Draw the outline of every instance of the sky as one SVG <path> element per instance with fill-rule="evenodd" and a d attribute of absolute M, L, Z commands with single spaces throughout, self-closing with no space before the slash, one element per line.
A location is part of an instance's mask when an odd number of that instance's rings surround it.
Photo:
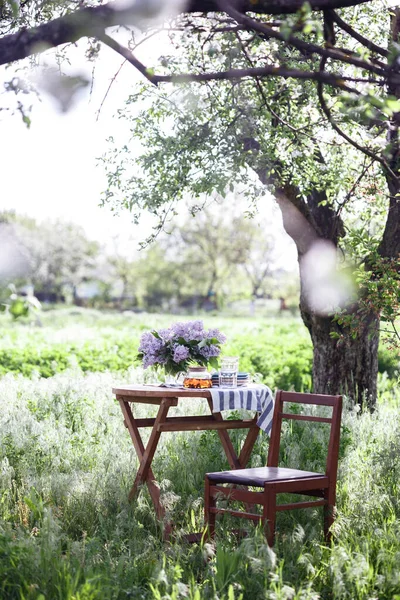
<path fill-rule="evenodd" d="M 115 126 L 113 116 L 129 92 L 130 85 L 139 78 L 133 68 L 123 67 L 120 77 L 112 87 L 97 120 L 97 112 L 106 93 L 110 80 L 120 67 L 122 60 L 106 48 L 96 68 L 92 93 L 88 90 L 80 95 L 75 104 L 68 112 L 62 114 L 53 98 L 44 92 L 39 101 L 35 101 L 31 115 L 31 127 L 27 128 L 18 112 L 11 117 L 3 111 L 0 123 L 0 162 L 2 169 L 0 203 L 0 209 L 13 209 L 17 212 L 33 216 L 38 220 L 60 218 L 76 222 L 84 227 L 89 237 L 100 240 L 123 233 L 125 238 L 138 233 L 133 227 L 128 212 L 117 219 L 107 208 L 99 206 L 102 192 L 106 189 L 106 178 L 101 166 L 97 165 L 97 158 L 107 149 L 106 138 L 113 133 Z M 81 60 L 80 71 L 91 77 L 89 67 Z M 10 73 L 2 71 L 3 78 L 10 79 Z M 26 98 L 22 96 L 21 101 L 26 102 Z"/>
<path fill-rule="evenodd" d="M 100 207 L 101 194 L 106 188 L 105 174 L 97 159 L 107 148 L 107 136 L 114 135 L 121 122 L 115 119 L 116 112 L 141 76 L 131 65 L 125 63 L 105 99 L 110 82 L 119 69 L 124 59 L 104 46 L 96 63 L 92 87 L 79 94 L 76 102 L 72 109 L 65 113 L 61 113 L 54 99 L 43 90 L 39 100 L 34 99 L 30 129 L 27 128 L 18 112 L 12 116 L 5 111 L 0 111 L 0 162 L 2 173 L 0 184 L 0 210 L 13 209 L 18 213 L 32 216 L 39 220 L 61 218 L 82 225 L 89 237 L 100 241 L 111 251 L 117 246 L 120 253 L 131 255 L 137 247 L 139 242 L 149 235 L 153 221 L 150 216 L 144 216 L 140 227 L 135 227 L 127 210 L 117 217 L 106 207 Z M 85 42 L 80 42 L 67 54 L 75 69 L 91 80 L 91 65 L 84 60 Z M 165 39 L 152 39 L 151 48 L 141 47 L 137 56 L 149 65 L 159 54 L 167 52 Z M 278 211 L 274 211 L 276 227 L 282 230 L 283 241 L 282 246 L 283 261 L 289 265 L 296 261 L 294 246 L 283 231 Z M 9 94 L 0 95 L 0 105 L 20 99 Z M 3 69 L 0 73 L 0 81 L 10 80 L 14 72 Z M 52 54 L 47 53 L 42 60 L 51 65 Z M 21 100 L 28 104 L 32 99 L 22 95 Z M 68 70 L 68 63 L 63 63 L 63 69 Z M 102 104 L 102 108 L 98 118 L 97 112 Z M 272 200 L 267 209 L 271 210 Z"/>

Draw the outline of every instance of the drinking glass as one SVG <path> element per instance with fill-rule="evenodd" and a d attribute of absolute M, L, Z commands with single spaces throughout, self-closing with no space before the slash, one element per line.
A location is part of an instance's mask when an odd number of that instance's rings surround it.
<path fill-rule="evenodd" d="M 239 357 L 224 357 L 221 361 L 221 365 L 219 377 L 219 386 L 226 388 L 232 388 L 237 387 L 237 378 L 239 363 Z"/>

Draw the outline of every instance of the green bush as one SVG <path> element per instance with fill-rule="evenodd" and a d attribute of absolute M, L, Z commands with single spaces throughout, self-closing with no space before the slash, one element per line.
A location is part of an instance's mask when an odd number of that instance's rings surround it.
<path fill-rule="evenodd" d="M 35 372 L 44 377 L 50 377 L 65 370 L 73 365 L 77 365 L 82 371 L 103 372 L 107 370 L 116 371 L 124 371 L 138 363 L 136 359 L 138 340 L 130 338 L 113 342 L 101 341 L 95 344 L 87 342 L 80 346 L 72 344 L 59 344 L 45 345 L 29 343 L 25 347 L 7 348 L 0 348 L 0 376 L 9 373 L 18 373 L 29 377 Z"/>
<path fill-rule="evenodd" d="M 239 337 L 235 341 L 228 345 L 227 352 L 240 356 L 240 369 L 255 374 L 260 374 L 263 381 L 272 388 L 293 389 L 300 391 L 311 389 L 312 383 L 312 349 L 308 340 L 303 338 L 295 339 L 291 335 L 287 341 L 284 333 L 279 331 L 274 335 L 266 334 L 260 335 L 255 339 L 248 336 Z"/>
<path fill-rule="evenodd" d="M 392 378 L 400 374 L 400 358 L 398 353 L 390 350 L 382 344 L 381 344 L 379 348 L 378 355 L 378 369 L 380 373 L 386 373 Z"/>
<path fill-rule="evenodd" d="M 0 377 L 8 373 L 17 373 L 30 377 L 35 371 L 42 377 L 50 377 L 75 365 L 84 372 L 101 372 L 110 371 L 122 373 L 139 364 L 136 357 L 141 333 L 146 330 L 166 326 L 179 319 L 170 315 L 115 315 L 103 314 L 93 310 L 86 311 L 79 309 L 74 311 L 55 310 L 44 313 L 44 326 L 40 328 L 27 327 L 19 323 L 3 328 L 3 338 L 0 342 Z M 217 326 L 229 337 L 223 348 L 224 354 L 240 355 L 240 370 L 259 375 L 260 379 L 272 388 L 292 389 L 304 391 L 312 389 L 312 346 L 307 330 L 299 319 L 279 320 L 206 317 L 206 326 Z M 379 350 L 379 371 L 388 373 L 389 378 L 394 378 L 399 370 L 399 357 L 383 346 Z"/>

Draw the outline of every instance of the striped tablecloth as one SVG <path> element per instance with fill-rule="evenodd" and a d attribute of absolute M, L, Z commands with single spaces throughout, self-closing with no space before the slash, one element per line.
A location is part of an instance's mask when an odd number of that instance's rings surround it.
<path fill-rule="evenodd" d="M 269 434 L 271 430 L 274 404 L 274 399 L 271 391 L 266 385 L 251 385 L 247 387 L 235 388 L 231 389 L 214 387 L 210 389 L 213 403 L 213 412 L 219 412 L 225 410 L 244 409 L 258 411 L 260 414 L 257 424 L 265 433 Z"/>

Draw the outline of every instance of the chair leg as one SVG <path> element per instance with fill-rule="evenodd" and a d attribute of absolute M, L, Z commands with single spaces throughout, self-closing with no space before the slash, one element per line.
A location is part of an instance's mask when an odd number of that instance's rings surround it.
<path fill-rule="evenodd" d="M 206 535 L 211 539 L 213 539 L 215 535 L 215 528 L 216 514 L 211 512 L 210 513 L 210 508 L 216 508 L 216 502 L 214 497 L 212 497 L 210 487 L 210 482 L 207 476 L 205 478 L 205 489 L 204 512 L 204 519 L 206 531 Z"/>
<path fill-rule="evenodd" d="M 274 544 L 275 534 L 276 512 L 276 493 L 268 488 L 264 488 L 264 497 L 263 508 L 262 521 L 268 544 L 271 548 Z"/>
<path fill-rule="evenodd" d="M 330 544 L 332 537 L 331 527 L 334 521 L 335 517 L 335 494 L 331 492 L 330 488 L 326 489 L 324 495 L 324 496 L 328 503 L 323 507 L 324 513 L 324 537 L 326 542 Z"/>

